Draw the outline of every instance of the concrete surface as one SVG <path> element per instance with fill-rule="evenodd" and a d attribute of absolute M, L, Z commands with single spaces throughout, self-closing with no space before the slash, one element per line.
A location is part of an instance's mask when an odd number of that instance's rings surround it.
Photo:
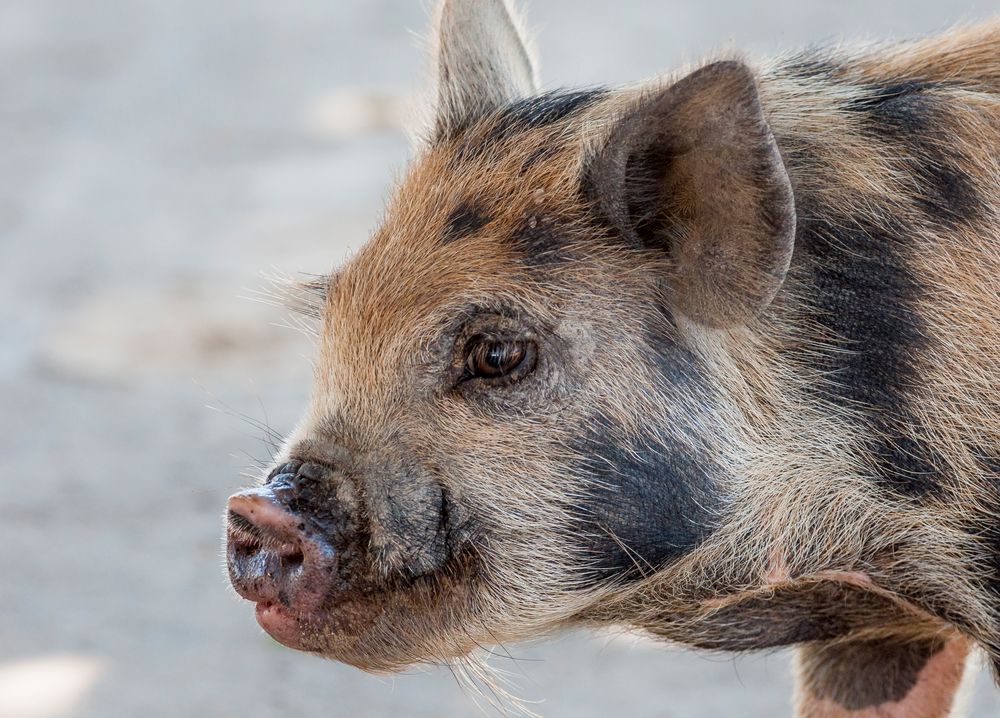
<path fill-rule="evenodd" d="M 1 0 L 0 5 L 0 477 L 0 718 L 210 716 L 475 716 L 474 702 L 445 670 L 382 679 L 285 650 L 264 637 L 224 582 L 219 546 L 223 500 L 268 453 L 262 421 L 280 432 L 290 429 L 307 393 L 311 347 L 299 334 L 279 327 L 284 313 L 242 298 L 263 286 L 259 271 L 323 272 L 366 238 L 388 184 L 409 153 L 398 121 L 425 63 L 412 34 L 425 29 L 425 10 L 416 0 L 163 0 Z M 548 85 L 634 80 L 715 48 L 738 47 L 759 53 L 841 36 L 909 35 L 997 11 L 993 3 L 774 1 L 770 2 L 533 0 L 530 19 L 538 31 Z M 495 660 L 517 675 L 520 691 L 545 716 L 770 717 L 789 713 L 788 654 L 738 660 L 673 651 L 648 642 L 575 635 L 511 651 L 523 661 Z M 974 717 L 999 714 L 1000 702 L 988 679 L 980 678 L 974 697 Z"/>

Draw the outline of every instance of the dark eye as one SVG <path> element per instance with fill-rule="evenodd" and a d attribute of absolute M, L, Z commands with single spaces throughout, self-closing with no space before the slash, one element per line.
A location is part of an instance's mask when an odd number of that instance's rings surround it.
<path fill-rule="evenodd" d="M 491 379 L 515 375 L 522 376 L 534 369 L 535 353 L 535 342 L 514 340 L 494 340 L 481 337 L 475 337 L 467 343 L 465 366 L 466 378 L 482 378 Z"/>

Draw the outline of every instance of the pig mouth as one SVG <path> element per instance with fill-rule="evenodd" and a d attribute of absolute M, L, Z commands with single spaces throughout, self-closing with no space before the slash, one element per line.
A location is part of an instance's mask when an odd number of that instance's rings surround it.
<path fill-rule="evenodd" d="M 258 602 L 255 606 L 255 618 L 262 629 L 278 642 L 288 647 L 299 650 L 308 650 L 304 644 L 300 618 L 298 614 L 278 604 L 270 602 Z"/>
<path fill-rule="evenodd" d="M 338 609 L 353 603 L 358 594 L 373 593 L 374 586 L 363 586 L 351 572 L 349 559 L 358 553 L 338 547 L 309 521 L 290 509 L 280 481 L 236 494 L 229 499 L 226 543 L 227 565 L 231 584 L 241 597 L 254 603 L 257 622 L 275 640 L 293 649 L 313 651 L 318 626 L 328 624 L 337 617 Z M 352 617 L 358 619 L 358 610 L 351 610 Z"/>
<path fill-rule="evenodd" d="M 226 534 L 226 554 L 230 583 L 241 597 L 255 604 L 255 617 L 260 627 L 278 642 L 290 648 L 335 658 L 367 670 L 393 670 L 413 662 L 413 650 L 420 636 L 406 636 L 405 626 L 426 625 L 427 611 L 447 608 L 458 584 L 455 564 L 415 577 L 385 576 L 376 570 L 374 558 L 362 546 L 366 543 L 363 534 L 356 531 L 332 532 L 317 524 L 311 513 L 298 510 L 301 493 L 277 475 L 260 487 L 240 492 L 229 498 Z"/>

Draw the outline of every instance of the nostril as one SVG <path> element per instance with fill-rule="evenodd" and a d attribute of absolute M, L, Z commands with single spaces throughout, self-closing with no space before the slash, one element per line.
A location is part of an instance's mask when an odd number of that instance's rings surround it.
<path fill-rule="evenodd" d="M 228 511 L 228 540 L 235 559 L 244 559 L 252 556 L 260 551 L 264 545 L 262 534 L 259 528 L 241 515 L 233 511 Z"/>
<path fill-rule="evenodd" d="M 279 559 L 283 569 L 290 573 L 294 572 L 300 569 L 305 561 L 303 552 L 297 547 L 284 554 L 279 554 Z"/>
<path fill-rule="evenodd" d="M 303 463 L 302 461 L 296 460 L 291 460 L 274 468 L 269 474 L 266 481 L 269 484 L 279 476 L 285 476 L 294 477 L 298 472 Z"/>
<path fill-rule="evenodd" d="M 322 601 L 335 561 L 335 553 L 326 540 L 310 531 L 307 519 L 282 500 L 280 492 L 270 485 L 244 491 L 230 497 L 227 514 L 228 569 L 233 585 L 241 596 L 263 605 L 278 604 L 298 610 L 306 610 Z"/>

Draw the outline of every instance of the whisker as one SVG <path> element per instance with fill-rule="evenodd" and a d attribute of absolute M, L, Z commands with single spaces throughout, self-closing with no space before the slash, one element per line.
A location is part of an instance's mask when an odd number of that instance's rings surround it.
<path fill-rule="evenodd" d="M 254 393 L 264 415 L 264 420 L 258 419 L 246 413 L 240 411 L 221 399 L 199 383 L 195 382 L 209 397 L 220 405 L 205 404 L 206 408 L 241 420 L 260 432 L 261 436 L 245 435 L 262 441 L 268 453 L 268 460 L 264 461 L 247 454 L 251 461 L 261 468 L 265 468 L 269 463 L 273 464 L 284 440 L 283 436 L 271 426 L 265 407 L 259 393 Z"/>

